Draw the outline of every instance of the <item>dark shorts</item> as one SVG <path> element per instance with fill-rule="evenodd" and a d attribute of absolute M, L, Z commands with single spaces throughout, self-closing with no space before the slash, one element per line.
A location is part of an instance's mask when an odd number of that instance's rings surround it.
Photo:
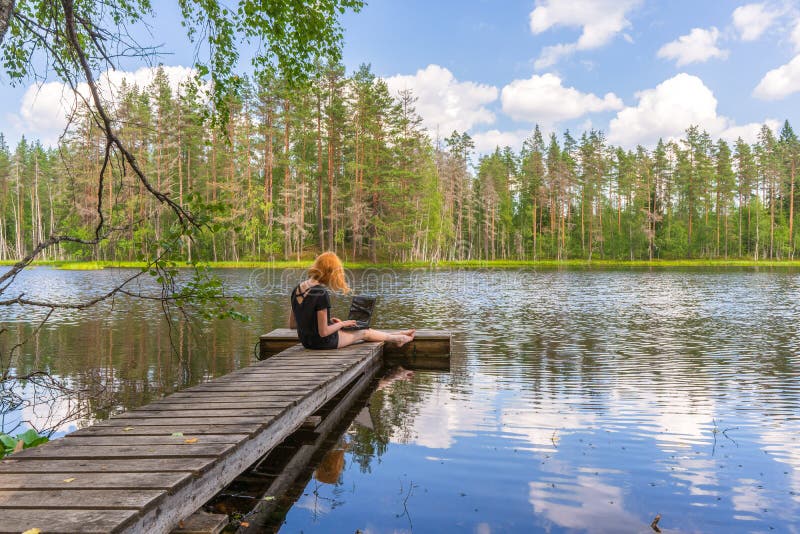
<path fill-rule="evenodd" d="M 324 337 L 313 336 L 313 338 L 301 340 L 304 347 L 308 349 L 319 350 L 329 350 L 338 348 L 338 343 L 339 337 L 338 331 L 328 336 Z"/>

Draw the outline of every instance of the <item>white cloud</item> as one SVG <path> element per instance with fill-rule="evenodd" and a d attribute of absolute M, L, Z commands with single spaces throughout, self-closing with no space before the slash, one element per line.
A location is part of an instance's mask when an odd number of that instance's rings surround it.
<path fill-rule="evenodd" d="M 519 151 L 522 147 L 524 140 L 531 135 L 531 130 L 500 131 L 496 129 L 493 129 L 488 131 L 475 133 L 472 136 L 475 146 L 475 150 L 477 154 L 485 154 L 493 152 L 498 147 L 503 148 L 507 146 L 511 147 L 514 151 Z"/>
<path fill-rule="evenodd" d="M 757 142 L 759 134 L 764 124 L 773 132 L 777 132 L 781 126 L 781 122 L 775 119 L 768 119 L 761 123 L 750 123 L 742 125 L 730 125 L 718 134 L 718 137 L 730 143 L 735 142 L 739 137 L 746 142 L 752 144 Z"/>
<path fill-rule="evenodd" d="M 678 67 L 695 62 L 704 62 L 712 58 L 727 58 L 728 51 L 719 48 L 717 44 L 720 34 L 719 30 L 714 26 L 708 29 L 696 28 L 692 29 L 689 34 L 681 36 L 676 40 L 663 45 L 657 53 L 658 57 L 668 59 L 675 60 Z"/>
<path fill-rule="evenodd" d="M 38 138 L 46 145 L 54 145 L 67 124 L 67 116 L 74 107 L 75 103 L 75 97 L 71 90 L 61 82 L 51 82 L 42 84 L 36 84 L 28 88 L 23 96 L 18 112 L 7 116 L 11 125 L 19 134 L 31 138 Z"/>
<path fill-rule="evenodd" d="M 754 90 L 753 95 L 758 98 L 766 100 L 776 100 L 781 99 L 793 93 L 800 91 L 800 55 L 797 55 L 788 63 L 766 73 Z"/>
<path fill-rule="evenodd" d="M 555 27 L 581 27 L 582 33 L 576 42 L 545 47 L 535 63 L 535 68 L 545 68 L 554 64 L 561 58 L 576 51 L 593 49 L 606 45 L 616 34 L 632 25 L 626 17 L 628 12 L 639 4 L 641 0 L 540 0 L 529 16 L 529 22 L 532 33 L 537 35 Z"/>
<path fill-rule="evenodd" d="M 800 17 L 795 22 L 790 38 L 793 44 L 796 51 L 800 51 Z"/>
<path fill-rule="evenodd" d="M 742 41 L 753 41 L 759 38 L 773 23 L 779 13 L 768 9 L 764 3 L 753 3 L 738 7 L 734 11 L 732 15 L 734 26 L 739 33 Z"/>
<path fill-rule="evenodd" d="M 572 87 L 562 86 L 562 80 L 555 74 L 548 73 L 543 75 L 535 75 L 525 80 L 514 80 L 503 88 L 501 98 L 503 111 L 517 121 L 537 122 L 548 125 L 561 121 L 580 117 L 588 113 L 619 109 L 623 108 L 623 102 L 613 93 L 608 93 L 602 98 L 590 93 L 583 93 Z"/>
<path fill-rule="evenodd" d="M 385 79 L 390 90 L 395 94 L 401 90 L 410 89 L 417 98 L 416 110 L 423 117 L 424 125 L 433 133 L 438 131 L 441 136 L 448 136 L 453 130 L 466 131 L 478 124 L 493 124 L 496 115 L 484 106 L 495 101 L 498 95 L 497 87 L 470 82 L 459 82 L 448 69 L 432 63 L 424 69 L 418 70 L 415 75 L 396 75 Z"/>
<path fill-rule="evenodd" d="M 630 147 L 640 144 L 652 147 L 660 138 L 669 139 L 680 139 L 690 125 L 698 125 L 714 137 L 721 137 L 727 140 L 735 140 L 739 135 L 748 141 L 754 141 L 761 123 L 737 125 L 730 119 L 717 113 L 717 101 L 713 93 L 700 78 L 682 72 L 650 89 L 637 92 L 638 104 L 621 110 L 610 122 L 608 140 L 612 143 Z M 777 121 L 767 120 L 769 127 L 777 126 Z"/>
<path fill-rule="evenodd" d="M 37 83 L 29 87 L 24 94 L 18 111 L 7 115 L 6 118 L 17 134 L 40 139 L 44 145 L 55 145 L 63 132 L 76 106 L 77 99 L 70 87 L 60 82 Z M 128 85 L 137 85 L 142 88 L 147 87 L 154 79 L 157 68 L 144 67 L 133 72 L 119 71 L 107 71 L 100 76 L 98 84 L 103 99 L 112 105 L 124 79 Z M 194 76 L 195 70 L 181 66 L 163 66 L 173 92 L 177 91 L 181 83 Z M 88 85 L 84 83 L 78 86 L 78 91 L 84 98 L 89 99 Z"/>

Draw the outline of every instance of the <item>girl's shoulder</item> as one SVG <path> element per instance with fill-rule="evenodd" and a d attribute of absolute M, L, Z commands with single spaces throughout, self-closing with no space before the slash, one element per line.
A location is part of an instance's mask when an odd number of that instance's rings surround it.
<path fill-rule="evenodd" d="M 313 281 L 309 280 L 305 280 L 296 286 L 293 291 L 298 294 L 303 295 L 320 295 L 327 294 L 328 288 L 323 284 Z"/>
<path fill-rule="evenodd" d="M 328 288 L 323 284 L 318 283 L 308 287 L 307 291 L 309 295 L 313 295 L 317 296 L 328 295 Z"/>

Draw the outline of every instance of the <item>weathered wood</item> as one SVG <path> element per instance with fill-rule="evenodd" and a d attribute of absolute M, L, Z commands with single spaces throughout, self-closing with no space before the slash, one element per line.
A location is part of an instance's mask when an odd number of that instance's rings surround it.
<path fill-rule="evenodd" d="M 170 399 L 188 399 L 197 400 L 197 402 L 204 402 L 210 399 L 225 397 L 226 398 L 233 398 L 240 397 L 249 398 L 253 400 L 268 400 L 273 399 L 282 400 L 285 402 L 291 402 L 297 395 L 285 392 L 275 392 L 268 394 L 257 391 L 239 391 L 234 390 L 226 391 L 223 396 L 219 392 L 211 391 L 184 391 L 176 393 L 170 396 Z"/>
<path fill-rule="evenodd" d="M 39 528 L 42 533 L 70 534 L 77 533 L 85 534 L 106 533 L 122 528 L 131 523 L 138 514 L 137 510 L 88 510 L 60 509 L 54 513 L 53 509 L 41 508 L 17 510 L 4 510 L 0 513 L 2 518 L 0 522 L 0 534 L 18 534 L 33 528 Z"/>
<path fill-rule="evenodd" d="M 151 472 L 189 472 L 198 475 L 207 470 L 216 462 L 216 458 L 197 457 L 189 458 L 174 458 L 116 459 L 43 459 L 29 458 L 25 459 L 11 458 L 0 461 L 0 473 L 64 473 L 69 474 L 81 472 L 120 473 Z"/>
<path fill-rule="evenodd" d="M 193 425 L 177 424 L 170 424 L 141 426 L 133 427 L 126 425 L 110 425 L 105 421 L 76 431 L 66 436 L 69 438 L 100 435 L 107 436 L 153 436 L 164 435 L 169 436 L 176 432 L 180 432 L 186 435 L 243 435 L 252 436 L 264 426 L 262 422 L 246 424 L 231 424 L 227 422 L 223 423 Z"/>
<path fill-rule="evenodd" d="M 229 406 L 244 409 L 258 409 L 286 407 L 286 400 L 268 400 L 264 401 L 252 400 L 240 400 L 238 401 L 226 398 L 215 401 L 204 401 L 192 403 L 170 402 L 160 401 L 147 405 L 148 410 L 154 411 L 157 410 L 165 411 L 174 410 L 202 410 L 224 408 Z"/>
<path fill-rule="evenodd" d="M 108 426 L 130 427 L 135 428 L 138 426 L 165 426 L 165 421 L 160 418 L 148 418 L 115 418 L 105 421 L 104 424 Z M 209 424 L 209 419 L 201 417 L 175 417 L 171 419 L 176 427 L 183 425 L 198 425 Z M 263 424 L 264 418 L 256 415 L 251 417 L 227 417 L 224 422 L 226 424 Z"/>
<path fill-rule="evenodd" d="M 138 409 L 125 412 L 114 417 L 113 420 L 128 419 L 151 418 L 166 418 L 173 419 L 185 417 L 226 418 L 233 416 L 242 417 L 254 416 L 255 417 L 268 418 L 275 415 L 283 411 L 279 408 L 251 409 L 237 409 L 233 407 L 215 407 L 214 409 L 184 410 L 175 410 L 168 412 L 161 410 L 152 410 Z"/>
<path fill-rule="evenodd" d="M 40 509 L 46 503 L 47 507 L 55 510 L 62 509 L 90 509 L 94 510 L 105 509 L 125 509 L 138 510 L 148 506 L 155 506 L 167 493 L 161 490 L 116 490 L 111 491 L 99 490 L 64 490 L 50 489 L 42 491 L 18 490 L 0 490 L 0 510 L 13 509 Z"/>
<path fill-rule="evenodd" d="M 226 377 L 223 379 L 215 380 L 213 384 L 248 384 L 253 383 L 267 387 L 278 387 L 289 388 L 301 386 L 310 386 L 315 385 L 318 377 L 325 376 L 333 376 L 337 374 L 338 370 L 330 371 L 319 371 L 314 374 L 307 374 L 301 375 L 295 372 L 288 373 L 278 370 L 274 370 L 269 373 L 254 375 L 241 375 L 234 377 Z"/>
<path fill-rule="evenodd" d="M 289 386 L 281 386 L 270 384 L 244 383 L 243 384 L 229 383 L 223 383 L 219 384 L 211 383 L 193 387 L 186 390 L 187 393 L 200 392 L 246 392 L 261 393 L 266 396 L 270 395 L 273 396 L 298 397 L 302 396 L 297 387 Z M 336 375 L 320 375 L 321 381 L 330 376 Z"/>
<path fill-rule="evenodd" d="M 302 428 L 307 429 L 313 429 L 317 427 L 322 421 L 322 416 L 310 416 L 302 423 Z"/>
<path fill-rule="evenodd" d="M 219 443 L 208 443 L 161 445 L 124 445 L 102 446 L 89 446 L 78 444 L 71 440 L 54 440 L 51 446 L 26 449 L 14 455 L 14 459 L 68 459 L 94 459 L 99 460 L 117 458 L 158 458 L 181 457 L 209 457 L 214 458 L 232 451 L 237 444 Z"/>
<path fill-rule="evenodd" d="M 36 527 L 43 531 L 165 533 L 190 516 L 233 479 L 302 425 L 306 419 L 351 383 L 378 368 L 383 347 L 381 343 L 365 343 L 337 351 L 309 351 L 294 346 L 281 355 L 218 379 L 180 392 L 80 430 L 65 438 L 19 452 L 0 462 L 0 533 L 12 527 L 14 532 Z M 46 516 L 58 516 L 58 520 L 41 526 L 30 523 Z M 109 511 L 104 518 L 98 511 Z"/>
<path fill-rule="evenodd" d="M 152 445 L 175 444 L 183 444 L 188 440 L 198 443 L 208 444 L 209 443 L 239 443 L 250 436 L 243 434 L 211 435 L 187 434 L 179 432 L 168 435 L 143 436 L 137 435 L 115 435 L 109 436 L 85 434 L 78 436 L 67 435 L 64 441 L 78 440 L 73 442 L 83 446 L 104 446 L 127 445 Z"/>
<path fill-rule="evenodd" d="M 228 525 L 229 521 L 228 516 L 224 514 L 212 514 L 199 510 L 180 523 L 179 527 L 172 531 L 173 534 L 219 534 Z"/>
<path fill-rule="evenodd" d="M 427 329 L 417 329 L 414 341 L 402 347 L 398 347 L 393 344 L 385 344 L 383 352 L 386 357 L 398 355 L 408 359 L 405 361 L 414 362 L 409 357 L 431 357 L 449 359 L 451 340 L 450 332 Z M 297 350 L 298 340 L 296 330 L 281 328 L 260 336 L 259 351 L 259 360 L 270 361 L 270 356 L 290 350 Z M 397 332 L 397 330 L 386 330 L 390 332 Z"/>
<path fill-rule="evenodd" d="M 98 490 L 106 489 L 111 490 L 168 490 L 185 484 L 192 477 L 191 473 L 183 472 L 109 473 L 78 473 L 26 473 L 22 474 L 0 473 L 0 490 L 48 490 L 52 489 L 65 490 L 87 489 Z"/>
<path fill-rule="evenodd" d="M 230 455 L 211 467 L 205 475 L 194 480 L 175 494 L 170 500 L 175 506 L 169 509 L 163 506 L 161 510 L 147 509 L 132 532 L 163 532 L 169 530 L 180 520 L 190 515 L 229 483 L 239 474 L 279 443 L 299 426 L 305 418 L 312 414 L 356 378 L 361 376 L 370 365 L 375 365 L 380 359 L 382 344 L 367 344 L 361 349 L 353 350 L 358 362 L 330 383 L 317 389 L 306 397 L 303 403 L 291 407 L 273 420 L 266 431 L 249 440 L 238 450 L 236 455 Z"/>
<path fill-rule="evenodd" d="M 299 448 L 283 467 L 276 477 L 264 491 L 265 496 L 277 496 L 285 493 L 289 487 L 293 485 L 301 474 L 306 468 L 314 453 L 320 448 L 327 438 L 329 433 L 338 425 L 345 412 L 351 409 L 356 401 L 365 391 L 380 368 L 379 362 L 376 362 L 343 397 L 335 407 L 316 428 L 320 437 L 312 443 L 306 444 Z M 251 527 L 240 529 L 245 532 L 257 532 L 259 524 L 274 511 L 281 501 L 277 499 L 271 500 L 259 500 L 248 516 Z M 257 468 L 257 471 L 263 473 L 268 466 L 262 465 Z"/>

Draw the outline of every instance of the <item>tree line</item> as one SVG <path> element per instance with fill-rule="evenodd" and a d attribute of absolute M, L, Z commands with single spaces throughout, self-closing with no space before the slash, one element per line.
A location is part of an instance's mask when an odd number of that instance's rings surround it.
<path fill-rule="evenodd" d="M 764 125 L 756 143 L 716 141 L 698 126 L 689 126 L 681 140 L 661 140 L 652 151 L 640 146 L 630 150 L 610 145 L 601 131 L 544 135 L 537 126 L 518 152 L 506 147 L 475 159 L 475 144 L 467 133 L 454 132 L 444 139 L 431 139 L 424 129 L 410 90 L 393 95 L 384 81 L 364 66 L 348 77 L 340 64 L 318 65 L 309 82 L 297 86 L 272 73 L 239 80 L 240 88 L 228 96 L 225 121 L 220 121 L 203 86 L 188 82 L 175 92 L 162 68 L 146 88 L 122 83 L 112 109 L 115 128 L 154 187 L 203 217 L 205 231 L 190 238 L 175 231 L 175 212 L 145 192 L 124 158 L 105 159 L 106 138 L 87 110 L 78 111 L 58 146 L 50 148 L 23 138 L 12 151 L 0 136 L 0 260 L 18 259 L 50 235 L 63 233 L 90 238 L 103 220 L 106 234 L 99 247 L 88 249 L 66 242 L 44 252 L 46 259 L 82 259 L 132 261 L 161 254 L 179 260 L 232 261 L 305 258 L 321 250 L 334 250 L 345 258 L 382 261 L 742 258 L 790 260 L 798 249 L 796 177 L 800 143 L 787 120 L 777 135 Z"/>

